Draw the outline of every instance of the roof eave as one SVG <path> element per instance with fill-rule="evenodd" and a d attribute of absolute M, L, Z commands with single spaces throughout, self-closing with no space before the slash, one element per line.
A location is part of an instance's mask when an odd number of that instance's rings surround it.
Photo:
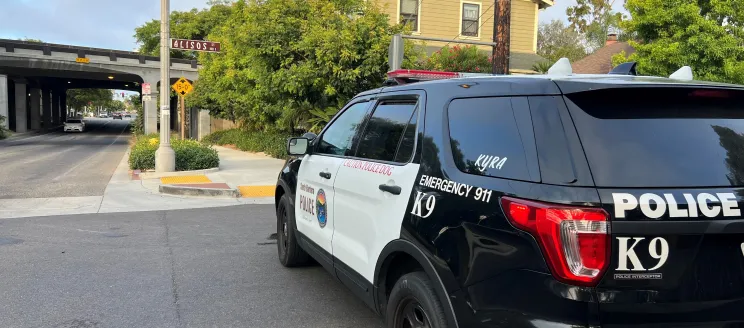
<path fill-rule="evenodd" d="M 534 1 L 538 4 L 538 8 L 540 9 L 544 9 L 548 7 L 550 7 L 554 5 L 554 1 L 552 0 L 536 0 Z"/>

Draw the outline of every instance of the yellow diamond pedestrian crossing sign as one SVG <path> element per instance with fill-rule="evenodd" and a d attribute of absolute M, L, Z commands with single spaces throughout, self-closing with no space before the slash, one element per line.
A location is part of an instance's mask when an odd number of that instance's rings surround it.
<path fill-rule="evenodd" d="M 173 90 L 177 93 L 182 96 L 184 96 L 189 93 L 193 90 L 193 86 L 186 78 L 182 77 L 172 85 Z"/>

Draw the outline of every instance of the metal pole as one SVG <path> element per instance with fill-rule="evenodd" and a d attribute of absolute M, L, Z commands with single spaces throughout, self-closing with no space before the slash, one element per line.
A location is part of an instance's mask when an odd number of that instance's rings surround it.
<path fill-rule="evenodd" d="M 180 107 L 180 115 L 181 121 L 180 128 L 181 132 L 180 135 L 182 140 L 186 139 L 185 138 L 185 134 L 186 122 L 185 117 L 186 119 L 185 110 L 185 104 L 184 97 L 180 95 L 179 99 Z"/>
<path fill-rule="evenodd" d="M 160 64 L 161 64 L 160 93 L 161 114 L 160 123 L 160 145 L 156 152 L 155 165 L 156 172 L 171 172 L 175 171 L 175 154 L 170 144 L 170 80 L 169 27 L 169 0 L 161 0 Z"/>

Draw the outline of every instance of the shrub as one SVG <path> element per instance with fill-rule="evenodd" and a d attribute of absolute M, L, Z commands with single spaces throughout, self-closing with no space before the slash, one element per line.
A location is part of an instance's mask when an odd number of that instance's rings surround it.
<path fill-rule="evenodd" d="M 188 139 L 184 140 L 171 139 L 171 146 L 175 153 L 176 171 L 195 170 L 213 168 L 219 166 L 219 159 L 217 151 L 207 144 L 197 141 Z M 135 170 L 147 170 L 155 168 L 155 153 L 159 146 L 159 138 L 156 133 L 145 136 L 141 136 L 137 138 L 130 152 L 129 163 L 130 169 Z"/>
<path fill-rule="evenodd" d="M 5 129 L 3 125 L 6 119 L 7 118 L 1 115 L 0 116 L 0 140 L 7 138 L 9 135 L 9 130 Z"/>
<path fill-rule="evenodd" d="M 136 116 L 134 122 L 133 122 L 131 127 L 131 131 L 135 136 L 144 134 L 144 113 L 143 106 L 140 104 L 135 104 Z"/>
<path fill-rule="evenodd" d="M 289 134 L 262 132 L 250 132 L 239 129 L 231 129 L 229 130 L 223 130 L 212 133 L 204 138 L 202 142 L 219 145 L 235 145 L 239 150 L 254 152 L 263 152 L 268 155 L 277 158 L 283 159 L 287 158 L 286 147 L 287 140 L 290 136 Z"/>
<path fill-rule="evenodd" d="M 451 48 L 447 46 L 436 52 L 419 64 L 419 68 L 429 70 L 480 73 L 490 73 L 492 70 L 490 56 L 479 50 L 477 46 L 469 45 L 465 47 L 455 46 Z"/>

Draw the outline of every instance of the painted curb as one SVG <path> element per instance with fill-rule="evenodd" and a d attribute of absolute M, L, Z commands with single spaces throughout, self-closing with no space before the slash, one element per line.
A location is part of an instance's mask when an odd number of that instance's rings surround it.
<path fill-rule="evenodd" d="M 186 171 L 168 172 L 143 172 L 139 173 L 140 179 L 158 179 L 164 177 L 182 176 L 195 175 L 201 175 L 220 171 L 218 167 L 217 168 L 213 168 L 201 170 Z"/>
<path fill-rule="evenodd" d="M 180 186 L 176 185 L 159 185 L 159 192 L 161 193 L 174 195 L 191 196 L 222 197 L 225 198 L 240 198 L 241 196 L 239 191 L 235 189 L 206 188 L 192 187 Z"/>

